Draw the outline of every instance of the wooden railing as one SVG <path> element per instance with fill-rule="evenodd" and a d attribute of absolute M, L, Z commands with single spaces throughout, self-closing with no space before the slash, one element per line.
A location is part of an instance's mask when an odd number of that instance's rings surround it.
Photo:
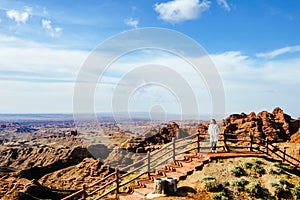
<path fill-rule="evenodd" d="M 84 200 L 88 197 L 97 195 L 96 199 L 100 199 L 110 194 L 115 193 L 117 199 L 120 192 L 120 188 L 126 186 L 144 175 L 150 179 L 150 173 L 159 167 L 171 160 L 175 163 L 178 156 L 188 152 L 205 153 L 202 149 L 210 149 L 209 142 L 209 136 L 206 134 L 202 134 L 198 133 L 184 138 L 179 139 L 173 138 L 171 143 L 167 144 L 159 150 L 146 154 L 144 158 L 130 165 L 120 169 L 116 168 L 114 172 L 92 184 L 87 186 L 84 184 L 80 190 L 62 199 L 63 200 L 69 200 L 74 198 Z M 262 153 L 275 159 L 275 157 L 280 158 L 282 162 L 285 162 L 293 166 L 298 169 L 300 169 L 300 161 L 286 153 L 286 147 L 284 150 L 280 150 L 266 139 L 255 137 L 251 134 L 236 134 L 226 133 L 224 134 L 220 134 L 219 141 L 217 148 L 221 148 L 225 151 L 228 152 L 234 149 L 246 149 L 249 151 L 253 151 Z M 104 182 L 105 184 L 95 189 L 88 193 L 87 190 L 103 184 Z M 127 178 L 133 174 L 134 178 Z M 99 194 L 100 190 L 103 193 Z"/>

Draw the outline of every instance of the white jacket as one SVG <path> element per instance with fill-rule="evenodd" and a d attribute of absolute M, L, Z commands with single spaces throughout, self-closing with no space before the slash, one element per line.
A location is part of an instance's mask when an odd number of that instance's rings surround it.
<path fill-rule="evenodd" d="M 220 133 L 220 132 L 219 128 L 217 124 L 210 124 L 208 130 L 208 132 L 210 136 L 210 141 L 212 142 L 216 142 L 218 141 L 218 137 Z"/>

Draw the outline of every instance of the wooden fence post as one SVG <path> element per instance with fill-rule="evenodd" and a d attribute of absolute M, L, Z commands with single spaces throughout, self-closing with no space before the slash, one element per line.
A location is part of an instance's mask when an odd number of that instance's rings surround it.
<path fill-rule="evenodd" d="M 151 162 L 150 158 L 151 160 L 150 155 L 150 151 L 148 151 L 147 154 L 147 171 L 149 181 L 150 179 L 150 163 Z"/>
<path fill-rule="evenodd" d="M 82 191 L 83 189 L 82 194 L 82 199 L 85 200 L 86 198 L 86 187 L 84 183 L 82 186 Z"/>
<path fill-rule="evenodd" d="M 288 147 L 284 147 L 284 151 L 282 152 L 284 152 L 283 157 L 283 162 L 287 161 L 286 160 L 286 148 Z"/>
<path fill-rule="evenodd" d="M 116 188 L 116 199 L 118 199 L 119 189 L 119 170 L 117 167 L 115 170 L 115 174 Z"/>
<path fill-rule="evenodd" d="M 175 137 L 172 138 L 172 143 L 173 157 L 173 161 L 175 164 L 176 157 L 175 144 Z"/>
<path fill-rule="evenodd" d="M 197 137 L 197 152 L 199 156 L 200 154 L 200 133 L 198 130 Z"/>
<path fill-rule="evenodd" d="M 265 149 L 267 156 L 269 152 L 268 142 L 268 139 L 266 137 L 265 142 Z"/>
<path fill-rule="evenodd" d="M 253 150 L 252 145 L 253 147 L 253 136 L 250 132 L 250 144 L 249 151 L 252 151 Z"/>

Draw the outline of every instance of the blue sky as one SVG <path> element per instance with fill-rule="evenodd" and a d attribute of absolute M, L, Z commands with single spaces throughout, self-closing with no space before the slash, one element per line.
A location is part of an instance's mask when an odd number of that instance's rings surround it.
<path fill-rule="evenodd" d="M 300 2 L 293 0 L 282 1 L 276 0 L 269 1 L 255 0 L 248 1 L 226 0 L 125 0 L 101 0 L 43 1 L 33 0 L 23 1 L 1 0 L 0 5 L 0 113 L 72 113 L 72 107 L 74 84 L 80 68 L 91 51 L 100 43 L 118 33 L 137 28 L 152 27 L 166 28 L 178 31 L 190 37 L 200 44 L 207 52 L 216 66 L 223 81 L 226 98 L 226 113 L 271 110 L 278 105 L 295 117 L 300 116 L 299 98 L 300 72 Z M 154 89 L 158 86 L 148 90 L 143 98 L 134 97 L 137 111 L 149 110 L 149 105 L 156 106 L 163 98 L 167 103 L 163 105 L 168 112 L 174 105 L 174 97 L 166 95 L 163 89 Z M 130 57 L 123 62 L 118 62 L 114 69 L 117 73 L 119 68 L 138 63 L 145 63 L 141 55 L 137 54 L 138 59 Z M 110 100 L 100 97 L 110 95 L 95 94 L 99 97 L 97 111 L 110 112 L 108 104 Z M 204 114 L 210 113 L 208 97 L 200 106 Z M 168 63 L 173 60 L 166 55 L 155 57 L 156 61 L 169 59 Z M 210 95 L 206 92 L 200 95 Z M 112 92 L 111 88 L 106 92 Z M 159 100 L 155 99 L 155 94 Z"/>

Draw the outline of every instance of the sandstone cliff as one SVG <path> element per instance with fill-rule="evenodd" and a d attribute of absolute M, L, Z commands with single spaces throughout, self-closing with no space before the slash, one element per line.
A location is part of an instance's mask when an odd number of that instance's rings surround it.
<path fill-rule="evenodd" d="M 300 123 L 299 119 L 293 119 L 288 115 L 283 112 L 283 110 L 277 107 L 273 111 L 272 113 L 265 111 L 260 112 L 256 115 L 253 111 L 249 114 L 242 113 L 240 114 L 233 114 L 223 120 L 224 132 L 227 133 L 231 133 L 238 134 L 247 133 L 264 138 L 266 138 L 270 141 L 277 142 L 284 142 L 294 137 L 293 135 L 300 131 Z"/>
<path fill-rule="evenodd" d="M 121 147 L 122 148 L 128 151 L 138 153 L 145 153 L 148 151 L 155 151 L 153 150 L 158 149 L 162 146 L 161 145 L 171 142 L 173 137 L 175 137 L 179 138 L 184 137 L 188 135 L 188 133 L 180 129 L 178 124 L 174 122 L 172 122 L 172 123 L 158 130 L 150 130 L 145 133 L 140 137 L 134 137 L 129 139 L 120 145 Z"/>

